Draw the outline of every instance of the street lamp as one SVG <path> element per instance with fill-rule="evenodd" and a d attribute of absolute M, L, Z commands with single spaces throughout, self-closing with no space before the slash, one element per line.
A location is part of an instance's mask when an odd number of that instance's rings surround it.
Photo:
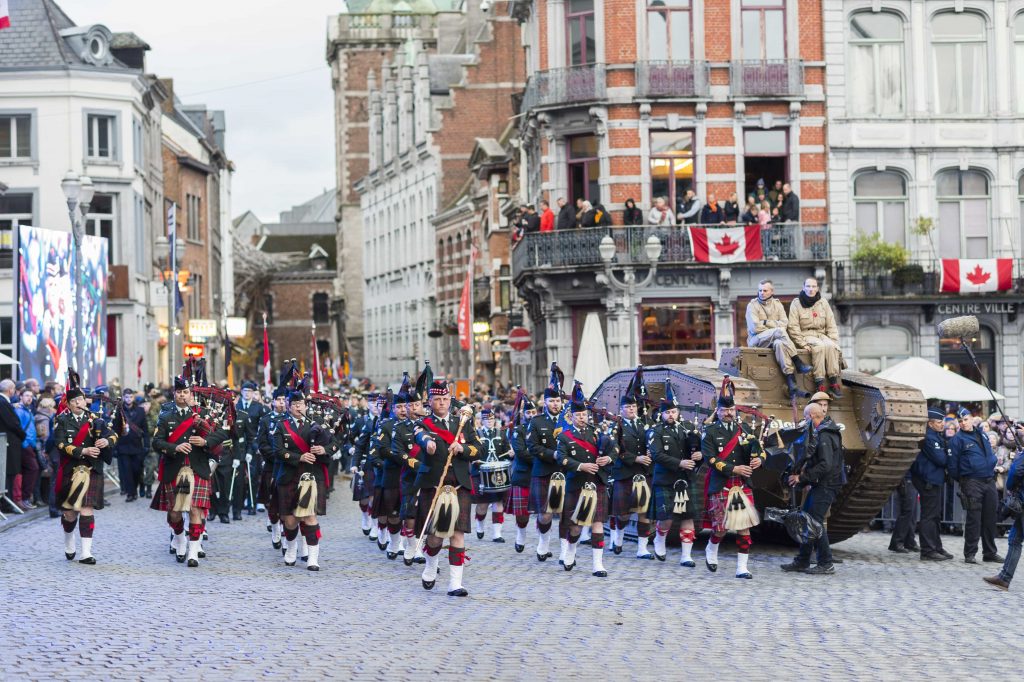
<path fill-rule="evenodd" d="M 88 213 L 94 194 L 94 184 L 88 176 L 79 176 L 69 169 L 61 181 L 61 187 L 66 199 L 71 222 L 74 248 L 72 268 L 74 303 L 74 332 L 72 336 L 75 362 L 79 372 L 86 372 L 84 352 L 84 333 L 81 270 L 81 246 L 84 234 L 83 220 Z"/>
<path fill-rule="evenodd" d="M 605 275 L 609 285 L 626 293 L 629 307 L 630 345 L 631 364 L 638 364 L 636 336 L 635 301 L 636 290 L 647 287 L 652 282 L 657 270 L 657 265 L 663 249 L 660 239 L 655 235 L 650 235 L 645 243 L 645 254 L 650 265 L 648 272 L 642 281 L 637 282 L 634 268 L 630 266 L 623 267 L 623 281 L 618 280 L 613 272 L 612 263 L 617 251 L 615 241 L 609 234 L 601 240 L 598 250 L 605 267 Z"/>
<path fill-rule="evenodd" d="M 181 334 L 177 325 L 176 296 L 176 290 L 178 286 L 177 255 L 185 249 L 184 239 L 176 238 L 173 250 L 168 238 L 164 235 L 157 235 L 154 246 L 154 252 L 159 261 L 166 264 L 168 275 L 163 278 L 168 291 L 168 304 L 167 313 L 169 370 L 168 381 L 172 383 L 176 372 L 175 337 Z"/>

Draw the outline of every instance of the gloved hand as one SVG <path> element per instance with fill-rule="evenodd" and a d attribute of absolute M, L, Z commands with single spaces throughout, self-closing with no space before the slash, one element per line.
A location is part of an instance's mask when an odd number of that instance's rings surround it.
<path fill-rule="evenodd" d="M 208 462 L 211 473 L 212 472 L 216 469 L 217 465 L 217 461 L 214 459 L 209 459 Z"/>
<path fill-rule="evenodd" d="M 237 469 L 240 465 L 240 460 L 236 459 L 232 459 L 232 467 L 233 469 Z"/>
<path fill-rule="evenodd" d="M 331 459 L 336 461 L 341 459 L 342 455 L 343 454 L 339 451 L 332 455 Z"/>
<path fill-rule="evenodd" d="M 251 464 L 253 458 L 251 453 L 247 453 L 245 456 L 245 460 L 247 464 Z"/>
<path fill-rule="evenodd" d="M 348 454 L 350 455 L 354 454 L 355 450 L 355 448 L 354 446 L 350 446 L 348 450 Z"/>

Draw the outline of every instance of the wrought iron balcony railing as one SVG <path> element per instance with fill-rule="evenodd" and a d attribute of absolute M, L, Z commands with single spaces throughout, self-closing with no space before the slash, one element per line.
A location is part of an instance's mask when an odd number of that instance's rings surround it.
<path fill-rule="evenodd" d="M 789 97 L 802 96 L 804 92 L 804 66 L 802 60 L 743 60 L 731 62 L 730 71 L 730 89 L 733 97 L 767 97 L 774 96 Z"/>
<path fill-rule="evenodd" d="M 938 259 L 919 259 L 893 269 L 883 269 L 876 267 L 867 267 L 857 263 L 841 261 L 833 264 L 833 288 L 837 299 L 867 299 L 893 297 L 905 298 L 909 296 L 933 296 L 941 294 L 943 275 L 941 263 Z M 1024 294 L 1024 260 L 1014 259 L 1011 289 L 997 294 Z M 950 292 L 951 297 L 962 294 Z"/>
<path fill-rule="evenodd" d="M 539 71 L 529 78 L 522 100 L 520 112 L 527 112 L 535 108 L 574 104 L 601 100 L 606 97 L 606 72 L 604 64 L 592 64 Z"/>
<path fill-rule="evenodd" d="M 642 61 L 636 63 L 636 95 L 640 98 L 702 98 L 710 96 L 710 69 L 707 61 Z"/>
<path fill-rule="evenodd" d="M 512 256 L 513 276 L 517 277 L 527 271 L 566 268 L 604 266 L 597 247 L 606 235 L 611 235 L 617 244 L 616 256 L 613 262 L 617 265 L 647 265 L 645 246 L 649 235 L 656 235 L 660 238 L 663 248 L 659 263 L 684 263 L 695 264 L 687 226 L 660 227 L 656 226 L 628 226 L 624 227 L 574 229 L 542 233 L 527 233 L 515 247 Z M 803 261 L 828 261 L 830 257 L 830 245 L 827 225 L 818 224 L 788 223 L 773 226 L 762 230 L 761 237 L 765 263 Z"/>

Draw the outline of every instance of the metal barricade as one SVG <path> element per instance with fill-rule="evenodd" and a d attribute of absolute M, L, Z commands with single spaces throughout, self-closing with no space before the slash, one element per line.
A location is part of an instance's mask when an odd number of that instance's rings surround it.
<path fill-rule="evenodd" d="M 8 437 L 6 432 L 0 432 L 0 502 L 7 502 L 15 512 L 19 514 L 24 513 L 7 494 L 9 492 L 6 487 L 7 475 L 7 463 Z M 8 519 L 0 508 L 0 519 L 5 520 Z"/>
<path fill-rule="evenodd" d="M 943 494 L 941 506 L 940 531 L 946 534 L 963 535 L 966 516 L 959 494 L 959 487 L 958 483 L 950 481 L 943 486 Z M 891 531 L 898 515 L 899 509 L 899 501 L 895 491 L 874 519 L 873 526 L 886 531 Z M 1007 533 L 1013 522 L 997 522 L 997 529 L 1000 534 Z M 920 518 L 919 505 L 916 513 L 915 524 Z"/>

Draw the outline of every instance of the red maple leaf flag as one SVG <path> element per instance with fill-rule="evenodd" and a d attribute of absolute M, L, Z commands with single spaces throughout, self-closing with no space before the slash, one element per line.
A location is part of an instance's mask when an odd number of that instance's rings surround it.
<path fill-rule="evenodd" d="M 951 293 L 981 293 L 1007 291 L 1012 288 L 1013 261 L 1008 258 L 991 259 L 941 259 L 943 277 L 940 292 Z"/>
<path fill-rule="evenodd" d="M 0 0 L 0 29 L 8 28 L 11 26 L 10 17 L 9 4 L 8 0 Z"/>
<path fill-rule="evenodd" d="M 710 263 L 731 263 L 764 260 L 761 238 L 761 228 L 758 224 L 751 226 L 737 226 L 715 227 L 689 226 L 689 233 L 694 257 L 697 262 Z"/>

